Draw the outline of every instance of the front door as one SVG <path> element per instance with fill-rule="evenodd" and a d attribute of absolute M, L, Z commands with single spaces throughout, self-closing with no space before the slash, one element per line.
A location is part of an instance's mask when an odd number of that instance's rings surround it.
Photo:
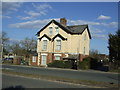
<path fill-rule="evenodd" d="M 41 65 L 46 65 L 46 55 L 42 55 L 42 58 Z"/>

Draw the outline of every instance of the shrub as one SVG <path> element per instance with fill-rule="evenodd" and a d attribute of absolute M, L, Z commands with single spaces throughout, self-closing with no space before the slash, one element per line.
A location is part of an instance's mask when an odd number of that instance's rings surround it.
<path fill-rule="evenodd" d="M 70 61 L 64 61 L 64 68 L 72 68 L 72 62 Z"/>
<path fill-rule="evenodd" d="M 63 68 L 64 66 L 63 67 L 64 63 L 63 61 L 54 60 L 53 62 L 48 64 L 48 67 L 54 67 Z"/>
<path fill-rule="evenodd" d="M 80 61 L 79 64 L 79 68 L 82 69 L 90 69 L 90 62 L 91 58 L 89 57 L 85 58 L 84 57 L 83 61 Z"/>
<path fill-rule="evenodd" d="M 53 62 L 48 64 L 48 67 L 52 67 L 63 68 L 71 68 L 72 66 L 70 61 L 65 61 L 59 60 L 61 61 L 55 60 Z"/>

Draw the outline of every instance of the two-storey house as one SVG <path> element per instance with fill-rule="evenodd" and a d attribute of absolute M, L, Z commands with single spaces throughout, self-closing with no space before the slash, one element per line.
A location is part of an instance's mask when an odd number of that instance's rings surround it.
<path fill-rule="evenodd" d="M 37 65 L 41 65 L 45 66 L 49 63 L 50 63 L 54 60 L 61 60 L 64 58 L 62 57 L 67 57 L 72 54 L 72 55 L 77 54 L 79 54 L 79 60 L 82 61 L 84 57 L 88 56 L 89 54 L 89 46 L 91 37 L 90 32 L 88 26 L 89 25 L 79 25 L 67 26 L 67 20 L 65 18 L 61 18 L 60 21 L 60 23 L 54 20 L 52 20 L 45 26 L 39 31 L 37 33 L 38 39 L 37 44 L 37 48 L 38 58 Z"/>

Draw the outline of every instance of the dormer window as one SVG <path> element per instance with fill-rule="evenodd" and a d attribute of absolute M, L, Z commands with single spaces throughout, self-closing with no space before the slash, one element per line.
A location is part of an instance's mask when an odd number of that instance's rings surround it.
<path fill-rule="evenodd" d="M 53 28 L 51 27 L 49 27 L 49 34 L 52 35 L 53 33 Z"/>
<path fill-rule="evenodd" d="M 55 34 L 58 34 L 58 27 L 55 27 Z"/>

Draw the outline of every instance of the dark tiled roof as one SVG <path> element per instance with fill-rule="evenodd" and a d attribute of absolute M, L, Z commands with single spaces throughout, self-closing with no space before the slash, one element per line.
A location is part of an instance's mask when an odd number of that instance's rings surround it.
<path fill-rule="evenodd" d="M 71 33 L 75 34 L 79 33 L 77 34 L 81 33 L 80 34 L 86 29 L 88 25 L 76 25 L 72 26 L 67 26 L 68 30 L 70 30 Z"/>
<path fill-rule="evenodd" d="M 38 32 L 37 33 L 36 35 L 40 35 L 38 34 L 42 31 L 49 25 L 53 22 L 54 23 L 64 30 L 66 32 L 70 34 L 82 34 L 87 27 L 88 31 L 90 39 L 91 39 L 91 37 L 89 29 L 87 24 L 83 25 L 77 25 L 69 26 L 65 26 L 54 20 L 52 20 Z"/>

